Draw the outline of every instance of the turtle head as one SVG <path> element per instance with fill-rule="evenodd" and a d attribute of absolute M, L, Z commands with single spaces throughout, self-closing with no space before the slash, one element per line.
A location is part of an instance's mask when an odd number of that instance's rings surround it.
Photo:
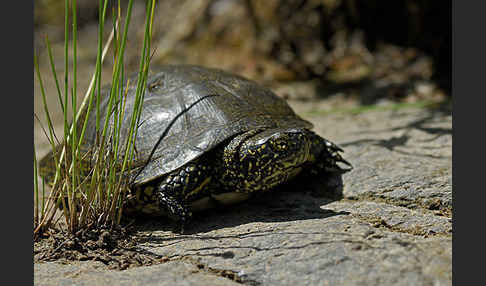
<path fill-rule="evenodd" d="M 308 161 L 311 155 L 311 143 L 308 135 L 308 131 L 304 129 L 290 128 L 288 129 L 280 128 L 263 131 L 245 139 L 239 146 L 237 167 L 238 183 L 239 187 L 251 191 L 270 188 L 288 180 L 298 174 L 302 170 L 302 165 Z"/>

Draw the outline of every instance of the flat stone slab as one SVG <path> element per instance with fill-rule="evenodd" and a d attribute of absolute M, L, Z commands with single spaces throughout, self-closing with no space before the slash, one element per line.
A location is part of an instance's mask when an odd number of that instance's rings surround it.
<path fill-rule="evenodd" d="M 228 209 L 199 213 L 187 233 L 183 235 L 173 233 L 164 220 L 153 222 L 151 226 L 140 232 L 140 249 L 167 258 L 162 264 L 119 271 L 107 270 L 96 262 L 77 263 L 66 265 L 55 263 L 36 263 L 34 270 L 34 280 L 37 285 L 61 285 L 65 284 L 96 285 L 106 284 L 137 285 L 222 285 L 240 284 L 259 285 L 452 285 L 452 117 L 450 112 L 420 108 L 369 111 L 353 115 L 347 113 L 322 115 L 311 112 L 311 104 L 297 103 L 293 105 L 297 112 L 314 123 L 316 132 L 343 147 L 345 157 L 355 168 L 340 178 L 332 178 L 327 182 L 290 184 L 278 192 L 264 195 Z"/>
<path fill-rule="evenodd" d="M 314 117 L 307 118 L 314 122 L 317 133 L 336 141 L 345 151 L 344 156 L 352 162 L 355 169 L 342 177 L 345 184 L 343 192 L 344 196 L 350 199 L 365 199 L 382 201 L 411 208 L 423 208 L 433 210 L 442 210 L 449 213 L 452 208 L 452 116 L 450 112 L 438 110 L 418 109 L 405 109 L 380 112 L 367 112 L 352 116 L 344 114 L 327 116 L 329 119 L 312 120 Z M 305 107 L 298 107 L 301 111 L 305 112 Z"/>

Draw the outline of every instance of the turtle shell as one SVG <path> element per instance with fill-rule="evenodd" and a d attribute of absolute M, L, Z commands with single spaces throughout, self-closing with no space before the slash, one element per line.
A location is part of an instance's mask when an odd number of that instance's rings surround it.
<path fill-rule="evenodd" d="M 311 128 L 312 124 L 296 115 L 286 102 L 267 89 L 247 79 L 219 70 L 193 66 L 180 65 L 182 66 L 164 66 L 152 70 L 147 80 L 147 84 L 137 136 L 135 142 L 135 159 L 132 165 L 132 174 L 138 174 L 134 179 L 134 184 L 142 184 L 157 178 L 180 167 L 202 155 L 227 139 L 248 130 L 284 127 Z M 127 137 L 135 98 L 136 78 L 131 78 L 126 100 L 125 113 L 120 131 L 123 144 Z M 96 137 L 95 126 L 95 112 L 91 112 L 82 149 L 88 150 L 93 146 Z M 104 96 L 101 103 L 101 114 L 105 114 L 108 103 L 108 96 Z M 154 148 L 164 132 L 168 127 L 168 132 L 154 150 Z M 147 162 L 153 150 L 153 155 L 148 163 Z M 112 117 L 110 124 L 112 129 L 113 123 Z M 102 116 L 101 123 L 105 120 Z"/>

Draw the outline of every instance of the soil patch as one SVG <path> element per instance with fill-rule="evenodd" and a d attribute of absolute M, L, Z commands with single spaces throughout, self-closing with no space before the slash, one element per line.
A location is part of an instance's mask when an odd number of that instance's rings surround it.
<path fill-rule="evenodd" d="M 137 238 L 135 234 L 136 229 L 133 227 L 117 227 L 113 228 L 104 227 L 79 232 L 73 235 L 62 229 L 52 229 L 34 242 L 34 263 L 52 261 L 66 264 L 75 261 L 98 261 L 105 265 L 107 269 L 122 270 L 134 267 L 152 265 L 167 262 L 168 258 L 160 256 L 150 252 L 145 251 L 137 247 Z"/>

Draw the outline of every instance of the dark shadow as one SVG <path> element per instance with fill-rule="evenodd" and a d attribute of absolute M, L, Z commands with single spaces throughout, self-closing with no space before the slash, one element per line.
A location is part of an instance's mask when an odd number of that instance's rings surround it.
<path fill-rule="evenodd" d="M 399 137 L 391 137 L 390 139 L 384 140 L 377 140 L 379 141 L 374 144 L 376 145 L 385 148 L 390 151 L 394 151 L 396 147 L 400 146 L 404 146 L 410 138 L 411 137 L 405 134 Z"/>
<path fill-rule="evenodd" d="M 319 94 L 322 98 L 325 98 L 338 93 L 351 94 L 355 93 L 360 94 L 358 98 L 360 105 L 365 106 L 376 105 L 381 99 L 387 99 L 394 102 L 399 102 L 407 97 L 408 91 L 413 88 L 415 80 L 413 79 L 405 83 L 397 84 L 399 83 L 391 83 L 384 86 L 377 86 L 375 79 L 366 78 L 357 82 L 341 83 L 324 82 L 318 86 Z"/>
<path fill-rule="evenodd" d="M 229 206 L 194 213 L 192 221 L 184 228 L 184 235 L 199 234 L 208 232 L 217 229 L 233 227 L 253 222 L 286 222 L 313 219 L 320 219 L 348 213 L 323 209 L 322 206 L 342 198 L 342 192 L 343 184 L 341 174 L 335 174 L 324 177 L 318 177 L 306 175 L 301 175 L 294 180 L 265 193 L 257 194 L 245 202 Z M 137 229 L 141 231 L 148 231 L 159 230 L 177 232 L 179 228 L 178 224 L 164 217 L 156 218 L 145 218 L 136 218 L 135 224 Z"/>
<path fill-rule="evenodd" d="M 360 145 L 364 143 L 367 143 L 372 145 L 379 146 L 385 148 L 390 151 L 398 151 L 394 148 L 401 146 L 405 146 L 407 142 L 410 138 L 411 137 L 405 134 L 399 137 L 392 137 L 388 139 L 362 139 L 348 142 L 340 143 L 340 147 L 345 147 L 355 145 Z"/>
<path fill-rule="evenodd" d="M 385 99 L 395 103 L 400 103 L 409 96 L 411 90 L 413 90 L 415 85 L 423 80 L 416 78 L 411 78 L 410 80 L 403 83 L 390 83 L 383 86 L 378 86 L 375 79 L 366 78 L 355 82 L 338 83 L 322 80 L 316 83 L 315 88 L 315 92 L 318 97 L 323 99 L 325 98 L 329 98 L 338 94 L 344 94 L 350 97 L 353 94 L 359 94 L 358 101 L 361 106 L 372 106 L 378 104 L 381 100 Z M 446 102 L 449 100 L 443 100 Z"/>
<path fill-rule="evenodd" d="M 325 80 L 316 81 L 315 88 L 314 86 L 314 91 L 319 98 L 323 99 L 332 97 L 338 94 L 350 94 L 354 91 L 362 90 L 372 82 L 367 78 L 355 82 L 337 83 Z"/>

